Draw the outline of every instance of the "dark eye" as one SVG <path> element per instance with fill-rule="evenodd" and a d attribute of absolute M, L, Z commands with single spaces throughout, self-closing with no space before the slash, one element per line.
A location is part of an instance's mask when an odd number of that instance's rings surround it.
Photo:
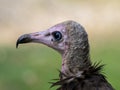
<path fill-rule="evenodd" d="M 62 35 L 61 32 L 57 31 L 56 31 L 52 33 L 53 37 L 54 37 L 55 41 L 58 41 L 62 39 Z"/>

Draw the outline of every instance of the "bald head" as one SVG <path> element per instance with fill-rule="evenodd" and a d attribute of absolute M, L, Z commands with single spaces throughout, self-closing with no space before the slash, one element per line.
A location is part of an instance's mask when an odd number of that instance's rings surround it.
<path fill-rule="evenodd" d="M 62 56 L 62 69 L 61 71 L 68 74 L 68 72 L 71 76 L 71 74 L 69 70 L 72 70 L 72 72 L 76 73 L 77 75 L 79 70 L 84 68 L 90 66 L 91 64 L 89 57 L 89 46 L 87 34 L 83 27 L 78 23 L 74 21 L 66 21 L 61 23 L 60 23 L 44 31 L 38 32 L 27 34 L 25 34 L 19 37 L 16 44 L 16 46 L 17 48 L 19 44 L 30 43 L 30 42 L 41 43 L 50 47 L 54 49 L 59 52 Z"/>
<path fill-rule="evenodd" d="M 27 34 L 20 36 L 18 40 L 17 41 L 16 46 L 17 48 L 19 44 L 30 43 L 30 42 L 41 43 L 46 45 L 56 50 L 62 54 L 63 54 L 66 49 L 68 49 L 72 44 L 72 46 L 75 45 L 79 45 L 79 42 L 83 41 L 82 40 L 87 38 L 87 35 L 83 27 L 78 23 L 74 21 L 67 21 L 60 23 L 44 31 L 38 32 Z"/>

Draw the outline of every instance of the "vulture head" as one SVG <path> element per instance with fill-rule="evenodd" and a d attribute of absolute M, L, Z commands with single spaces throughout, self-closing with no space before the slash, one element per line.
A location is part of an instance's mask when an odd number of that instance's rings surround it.
<path fill-rule="evenodd" d="M 89 47 L 87 34 L 83 27 L 78 23 L 74 21 L 66 21 L 61 23 L 60 23 L 44 31 L 37 32 L 28 34 L 25 34 L 19 37 L 16 44 L 16 46 L 17 48 L 19 44 L 29 43 L 32 42 L 37 43 L 41 43 L 46 45 L 54 49 L 59 52 L 62 56 L 62 70 L 60 70 L 64 73 L 71 74 L 70 71 L 70 70 L 76 74 L 81 73 L 77 71 L 79 69 L 83 70 L 82 69 L 89 66 L 91 64 L 89 58 Z"/>

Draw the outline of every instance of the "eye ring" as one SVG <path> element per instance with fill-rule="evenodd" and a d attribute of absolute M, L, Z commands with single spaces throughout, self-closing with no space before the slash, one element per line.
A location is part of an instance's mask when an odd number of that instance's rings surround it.
<path fill-rule="evenodd" d="M 55 41 L 60 41 L 62 39 L 62 35 L 61 32 L 57 31 L 56 31 L 52 33 L 53 37 L 54 37 Z"/>

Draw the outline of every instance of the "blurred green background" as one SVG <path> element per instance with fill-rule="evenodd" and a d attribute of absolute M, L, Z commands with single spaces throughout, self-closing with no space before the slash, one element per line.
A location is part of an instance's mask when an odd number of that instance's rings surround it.
<path fill-rule="evenodd" d="M 120 1 L 118 0 L 63 0 L 0 0 L 0 90 L 55 90 L 55 88 L 49 88 L 50 86 L 49 82 L 53 79 L 58 78 L 58 74 L 59 74 L 57 70 L 61 68 L 61 58 L 59 54 L 55 51 L 43 45 L 39 44 L 29 44 L 21 45 L 18 50 L 15 47 L 16 39 L 21 35 L 25 33 L 36 32 L 36 31 L 45 30 L 50 27 L 60 22 L 67 20 L 74 20 L 82 24 L 85 28 L 89 36 L 89 40 L 91 48 L 91 58 L 92 62 L 99 61 L 103 61 L 101 62 L 107 65 L 104 68 L 104 73 L 107 77 L 108 80 L 116 90 L 120 89 L 120 52 Z"/>

